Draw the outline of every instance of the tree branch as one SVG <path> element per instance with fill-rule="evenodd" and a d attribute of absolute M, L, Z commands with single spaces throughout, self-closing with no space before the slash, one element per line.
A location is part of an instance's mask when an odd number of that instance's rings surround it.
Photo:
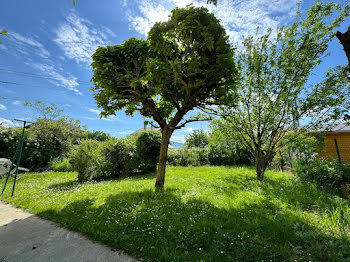
<path fill-rule="evenodd" d="M 192 119 L 186 120 L 178 126 L 175 127 L 175 129 L 180 129 L 186 125 L 187 124 L 193 122 L 206 121 L 210 121 L 212 120 L 211 116 L 210 118 L 204 119 Z"/>

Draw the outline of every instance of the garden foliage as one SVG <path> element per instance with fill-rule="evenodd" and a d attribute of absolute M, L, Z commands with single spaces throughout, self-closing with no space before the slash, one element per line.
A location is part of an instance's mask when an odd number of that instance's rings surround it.
<path fill-rule="evenodd" d="M 50 167 L 51 167 L 53 171 L 60 172 L 69 172 L 74 171 L 74 170 L 69 161 L 69 158 L 65 157 L 64 158 L 58 157 L 56 158 L 54 158 L 50 163 Z"/>
<path fill-rule="evenodd" d="M 246 165 L 251 164 L 251 161 L 246 150 L 241 147 L 232 139 L 222 140 L 222 133 L 212 125 L 212 129 L 210 135 L 206 134 L 203 130 L 195 131 L 186 138 L 185 146 L 178 148 L 173 148 L 169 150 L 168 159 L 168 164 L 176 166 L 192 166 L 215 165 L 219 166 L 224 165 Z"/>
<path fill-rule="evenodd" d="M 113 138 L 104 142 L 93 140 L 86 140 L 72 150 L 70 157 L 70 162 L 74 170 L 78 172 L 78 180 L 82 181 L 108 179 L 118 178 L 122 176 L 126 176 L 140 173 L 155 172 L 157 164 L 161 139 L 159 132 L 155 131 L 144 131 L 126 138 L 121 138 L 117 139 Z"/>
<path fill-rule="evenodd" d="M 189 148 L 196 147 L 200 148 L 204 148 L 208 145 L 209 141 L 209 137 L 208 136 L 205 132 L 204 130 L 194 130 L 194 132 L 187 137 L 185 145 L 186 146 Z"/>
<path fill-rule="evenodd" d="M 145 131 L 138 134 L 136 141 L 135 159 L 141 172 L 145 173 L 152 172 L 156 171 L 156 166 L 158 162 L 159 157 L 159 153 L 161 142 L 161 136 L 160 132 L 150 131 Z"/>
<path fill-rule="evenodd" d="M 319 187 L 327 191 L 334 193 L 341 193 L 341 188 L 350 182 L 350 165 L 346 164 L 341 164 L 336 161 L 329 161 L 324 159 L 314 158 L 310 159 L 302 157 L 300 157 L 296 162 L 295 166 L 296 174 L 300 177 L 302 181 L 309 181 L 315 183 Z"/>
<path fill-rule="evenodd" d="M 103 144 L 95 140 L 86 140 L 79 145 L 74 148 L 70 155 L 70 162 L 74 170 L 78 172 L 78 178 L 77 176 L 78 181 L 85 181 L 95 179 L 102 176 L 101 169 L 101 161 L 100 163 L 102 147 Z"/>
<path fill-rule="evenodd" d="M 30 169 L 34 169 L 47 166 L 50 161 L 69 152 L 72 145 L 77 143 L 81 139 L 82 131 L 79 125 L 79 122 L 72 119 L 64 118 L 56 120 L 39 119 L 36 123 L 29 126 L 25 132 L 25 138 L 21 160 L 21 165 Z M 12 159 L 14 154 L 22 132 L 22 128 L 10 128 L 0 127 L 0 156 L 4 158 Z"/>
<path fill-rule="evenodd" d="M 102 149 L 100 158 L 101 168 L 101 177 L 108 178 L 117 178 L 121 176 L 125 176 L 129 175 L 135 171 L 134 152 L 135 145 L 129 142 L 131 140 L 123 139 L 112 139 L 107 141 L 102 144 Z"/>

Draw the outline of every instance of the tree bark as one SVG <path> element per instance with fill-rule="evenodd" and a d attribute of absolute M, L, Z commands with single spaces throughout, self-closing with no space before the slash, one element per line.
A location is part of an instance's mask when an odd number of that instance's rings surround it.
<path fill-rule="evenodd" d="M 337 39 L 338 38 L 340 42 L 343 46 L 345 52 L 348 59 L 349 64 L 350 66 L 350 26 L 347 31 L 344 33 L 339 32 L 339 30 L 336 34 Z"/>
<path fill-rule="evenodd" d="M 257 178 L 259 181 L 263 181 L 264 180 L 264 176 L 267 166 L 266 156 L 262 150 L 258 150 L 255 155 L 255 162 Z"/>
<path fill-rule="evenodd" d="M 265 173 L 262 162 L 261 160 L 256 160 L 256 170 L 257 178 L 259 181 L 263 181 L 264 179 L 264 171 Z"/>
<path fill-rule="evenodd" d="M 167 128 L 163 128 L 165 129 L 161 130 L 162 134 L 161 146 L 160 151 L 158 167 L 156 180 L 155 187 L 158 188 L 163 188 L 164 186 L 165 179 L 165 175 L 167 160 L 168 148 L 170 140 L 171 134 L 172 136 L 172 131 Z"/>

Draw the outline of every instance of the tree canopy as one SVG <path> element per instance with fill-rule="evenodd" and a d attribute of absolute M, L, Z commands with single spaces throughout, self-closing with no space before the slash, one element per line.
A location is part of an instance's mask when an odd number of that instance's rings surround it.
<path fill-rule="evenodd" d="M 132 38 L 126 40 L 123 44 L 98 48 L 93 56 L 93 61 L 92 65 L 94 74 L 92 79 L 95 85 L 92 89 L 97 105 L 103 109 L 101 116 L 114 115 L 116 111 L 124 109 L 127 115 L 132 115 L 137 111 L 144 116 L 153 119 L 161 130 L 162 134 L 162 140 L 156 185 L 158 187 L 163 187 L 164 183 L 166 162 L 168 146 L 171 136 L 174 131 L 183 127 L 190 122 L 204 120 L 200 115 L 191 118 L 183 119 L 189 111 L 196 109 L 205 110 L 207 106 L 232 102 L 234 94 L 234 87 L 237 73 L 233 58 L 234 53 L 224 29 L 220 24 L 218 19 L 205 8 L 198 8 L 190 6 L 184 8 L 177 8 L 173 10 L 168 21 L 161 23 L 156 23 L 150 30 L 147 40 Z"/>
<path fill-rule="evenodd" d="M 241 73 L 238 94 L 238 106 L 227 109 L 223 107 L 223 114 L 227 116 L 221 123 L 221 128 L 238 133 L 238 138 L 250 152 L 256 164 L 257 176 L 259 180 L 263 180 L 265 171 L 277 152 L 287 142 L 286 134 L 293 132 L 297 133 L 303 130 L 300 126 L 302 120 L 307 121 L 308 125 L 326 123 L 332 119 L 339 119 L 346 111 L 344 106 L 349 102 L 348 85 L 344 80 L 340 80 L 339 75 L 343 73 L 341 68 L 329 70 L 324 81 L 315 85 L 308 83 L 309 77 L 315 67 L 320 64 L 327 50 L 329 42 L 335 35 L 335 30 L 348 15 L 350 10 L 348 6 L 341 10 L 339 5 L 334 3 L 323 4 L 318 2 L 309 8 L 305 19 L 299 15 L 296 21 L 288 27 L 281 27 L 276 36 L 269 33 L 261 37 L 252 36 L 245 39 L 242 52 L 237 55 L 238 68 Z"/>
<path fill-rule="evenodd" d="M 38 113 L 38 117 L 42 119 L 47 119 L 51 120 L 56 119 L 60 117 L 63 117 L 63 112 L 64 110 L 58 107 L 53 103 L 52 103 L 49 105 L 39 100 L 33 103 L 29 101 L 25 101 L 23 105 L 27 107 L 31 107 L 32 108 Z"/>
<path fill-rule="evenodd" d="M 195 147 L 196 148 L 204 148 L 208 145 L 209 141 L 209 138 L 207 134 L 204 130 L 194 130 L 194 132 L 187 137 L 186 140 L 185 145 L 189 148 Z"/>

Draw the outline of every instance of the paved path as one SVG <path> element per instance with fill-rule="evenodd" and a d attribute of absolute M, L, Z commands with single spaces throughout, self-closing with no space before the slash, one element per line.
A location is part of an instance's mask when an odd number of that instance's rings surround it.
<path fill-rule="evenodd" d="M 136 260 L 121 252 L 111 250 L 111 248 L 101 244 L 92 242 L 80 234 L 58 226 L 54 223 L 40 218 L 22 210 L 0 202 L 0 262 L 21 261 L 32 262 L 42 262 L 70 261 L 78 262 L 97 261 L 135 262 Z"/>

